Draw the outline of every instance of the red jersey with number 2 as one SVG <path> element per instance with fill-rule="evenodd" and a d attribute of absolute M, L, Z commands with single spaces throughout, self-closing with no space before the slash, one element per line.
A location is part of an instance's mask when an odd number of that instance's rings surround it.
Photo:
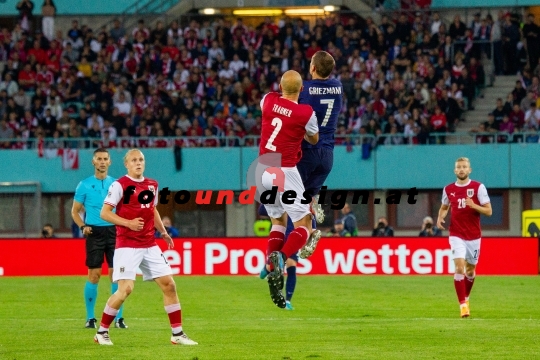
<path fill-rule="evenodd" d="M 126 175 L 113 182 L 103 203 L 116 207 L 116 214 L 124 219 L 131 220 L 138 217 L 142 218 L 144 223 L 143 229 L 139 231 L 135 231 L 123 226 L 116 226 L 116 248 L 149 248 L 157 245 L 154 236 L 155 231 L 154 216 L 154 210 L 158 200 L 158 182 L 149 178 L 135 179 Z M 133 186 L 134 190 L 128 195 L 128 187 Z M 129 196 L 129 203 L 124 203 L 127 196 Z"/>
<path fill-rule="evenodd" d="M 490 202 L 490 200 L 485 186 L 477 181 L 469 180 L 468 184 L 462 185 L 453 183 L 446 186 L 443 191 L 442 203 L 450 206 L 450 218 L 449 235 L 458 237 L 463 240 L 475 240 L 481 238 L 480 213 L 466 205 L 466 199 L 471 198 L 475 204 L 482 206 Z"/>
<path fill-rule="evenodd" d="M 281 154 L 281 167 L 294 167 L 298 163 L 302 156 L 301 147 L 302 141 L 306 133 L 311 136 L 318 132 L 318 125 L 315 113 L 310 105 L 300 104 L 284 98 L 278 93 L 272 92 L 265 95 L 261 100 L 262 118 L 262 124 L 260 148 L 259 156 L 269 153 L 277 153 Z"/>

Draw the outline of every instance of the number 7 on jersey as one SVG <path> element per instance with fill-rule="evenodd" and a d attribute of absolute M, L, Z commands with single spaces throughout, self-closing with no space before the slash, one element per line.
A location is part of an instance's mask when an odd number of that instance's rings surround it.
<path fill-rule="evenodd" d="M 323 105 L 328 105 L 326 113 L 322 123 L 321 122 L 321 126 L 326 126 L 326 125 L 328 122 L 332 112 L 334 105 L 334 99 L 321 99 L 320 102 Z"/>

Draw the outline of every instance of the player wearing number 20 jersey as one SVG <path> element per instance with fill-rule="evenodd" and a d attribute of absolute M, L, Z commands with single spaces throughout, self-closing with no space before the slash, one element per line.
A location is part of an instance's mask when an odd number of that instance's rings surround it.
<path fill-rule="evenodd" d="M 454 171 L 457 177 L 457 181 L 446 186 L 443 191 L 442 202 L 437 223 L 438 227 L 441 228 L 447 213 L 451 209 L 451 223 L 449 229 L 449 240 L 455 264 L 454 284 L 460 307 L 461 318 L 470 316 L 470 309 L 469 298 L 475 278 L 475 270 L 480 254 L 481 234 L 480 215 L 491 216 L 492 212 L 489 195 L 484 185 L 469 178 L 471 172 L 470 161 L 466 158 L 460 158 L 456 161 Z"/>

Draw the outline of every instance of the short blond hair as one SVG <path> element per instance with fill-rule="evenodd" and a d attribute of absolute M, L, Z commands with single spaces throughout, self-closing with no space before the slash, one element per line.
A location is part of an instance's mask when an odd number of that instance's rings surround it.
<path fill-rule="evenodd" d="M 126 153 L 123 159 L 125 164 L 126 160 L 127 162 L 128 157 L 131 153 L 136 151 L 140 152 L 143 156 L 144 158 L 144 155 L 141 150 L 140 150 L 136 148 L 132 148 L 134 149 L 129 149 Z"/>
<path fill-rule="evenodd" d="M 470 162 L 469 158 L 465 157 L 461 157 L 457 159 L 456 162 L 456 163 L 459 162 L 464 161 L 469 163 L 470 166 Z"/>

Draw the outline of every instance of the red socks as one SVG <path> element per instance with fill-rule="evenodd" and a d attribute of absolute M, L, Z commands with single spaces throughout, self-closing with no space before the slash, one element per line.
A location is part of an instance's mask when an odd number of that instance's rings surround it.
<path fill-rule="evenodd" d="M 272 225 L 267 246 L 267 254 L 266 252 L 267 264 L 268 262 L 268 257 L 271 253 L 275 251 L 279 251 L 282 249 L 285 237 L 285 233 L 286 229 L 284 226 L 278 225 Z M 269 263 L 271 272 L 273 269 L 273 265 Z"/>
<path fill-rule="evenodd" d="M 285 236 L 285 232 L 286 228 L 284 226 L 276 225 L 272 225 L 271 231 L 269 237 L 267 248 L 267 258 L 272 252 L 276 251 L 280 251 L 283 246 Z"/>
<path fill-rule="evenodd" d="M 111 324 L 114 320 L 118 312 L 118 309 L 111 308 L 108 304 L 107 304 L 102 315 L 100 326 L 98 330 L 98 332 L 103 332 L 108 331 Z"/>
<path fill-rule="evenodd" d="M 467 299 L 469 298 L 474 282 L 475 278 L 475 274 L 474 273 L 472 277 L 466 276 L 465 283 L 466 290 L 465 295 Z"/>
<path fill-rule="evenodd" d="M 173 334 L 177 334 L 182 332 L 181 315 L 181 307 L 179 303 L 177 304 L 173 304 L 165 306 L 165 311 L 167 312 L 170 322 L 171 327 Z"/>
<path fill-rule="evenodd" d="M 459 303 L 462 304 L 466 302 L 466 292 L 465 275 L 463 274 L 455 274 L 454 277 L 454 283 Z"/>
<path fill-rule="evenodd" d="M 309 233 L 307 227 L 301 226 L 294 230 L 290 233 L 285 244 L 280 251 L 285 254 L 287 258 L 297 253 L 306 243 L 309 237 Z"/>

